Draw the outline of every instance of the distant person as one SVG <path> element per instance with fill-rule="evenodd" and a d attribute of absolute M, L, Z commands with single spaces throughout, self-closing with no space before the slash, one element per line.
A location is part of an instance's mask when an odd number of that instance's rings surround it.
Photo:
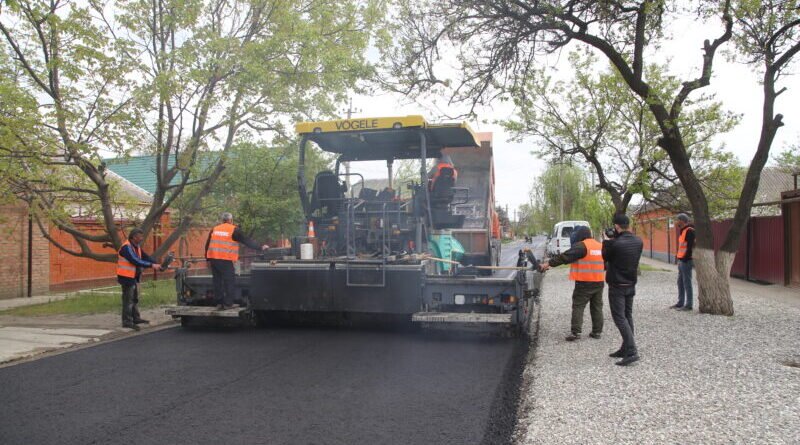
<path fill-rule="evenodd" d="M 209 234 L 206 244 L 206 258 L 209 263 L 212 274 L 215 301 L 218 309 L 230 309 L 238 306 L 233 303 L 235 292 L 235 271 L 234 262 L 238 261 L 239 243 L 256 250 L 267 250 L 270 246 L 257 244 L 241 232 L 240 228 L 234 225 L 231 213 L 226 212 L 221 215 L 222 223 L 214 227 Z"/>
<path fill-rule="evenodd" d="M 643 248 L 643 242 L 639 237 L 630 232 L 630 219 L 624 214 L 613 217 L 615 236 L 611 239 L 604 241 L 602 245 L 602 258 L 607 262 L 606 281 L 609 286 L 609 301 L 612 317 L 622 337 L 622 347 L 608 356 L 622 359 L 615 365 L 626 366 L 639 360 L 639 356 L 634 337 L 634 324 L 632 315 L 633 301 L 637 279 L 639 262 Z"/>
<path fill-rule="evenodd" d="M 678 277 L 677 281 L 678 291 L 678 302 L 670 308 L 686 311 L 693 311 L 693 292 L 692 281 L 693 259 L 692 255 L 695 244 L 695 229 L 688 215 L 684 213 L 679 213 L 676 218 L 676 225 L 680 231 L 677 247 L 678 271 Z"/>
<path fill-rule="evenodd" d="M 139 324 L 146 324 L 150 321 L 141 318 L 138 306 L 139 300 L 139 290 L 138 285 L 140 281 L 142 269 L 147 268 L 160 269 L 160 265 L 142 250 L 141 245 L 144 238 L 144 231 L 138 228 L 134 228 L 130 232 L 127 240 L 118 251 L 117 274 L 118 283 L 122 286 L 122 326 L 136 331 L 140 330 Z"/>
<path fill-rule="evenodd" d="M 571 247 L 566 251 L 542 263 L 540 269 L 543 272 L 551 268 L 564 264 L 571 264 L 569 279 L 575 282 L 572 298 L 571 334 L 566 337 L 566 341 L 575 341 L 580 339 L 582 331 L 583 316 L 586 305 L 589 304 L 592 323 L 592 330 L 589 337 L 600 340 L 603 329 L 603 294 L 605 273 L 602 255 L 602 244 L 594 239 L 590 228 L 585 226 L 577 226 L 571 236 Z"/>

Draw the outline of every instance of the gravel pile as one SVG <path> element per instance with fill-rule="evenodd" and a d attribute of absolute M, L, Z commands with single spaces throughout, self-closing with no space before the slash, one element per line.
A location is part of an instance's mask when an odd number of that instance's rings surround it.
<path fill-rule="evenodd" d="M 769 299 L 769 286 L 757 295 L 734 291 L 735 317 L 702 315 L 668 309 L 676 300 L 676 272 L 644 272 L 637 287 L 634 311 L 637 344 L 642 361 L 628 367 L 618 367 L 607 355 L 619 347 L 621 339 L 610 315 L 606 290 L 604 334 L 602 340 L 588 338 L 591 327 L 587 306 L 585 315 L 583 339 L 573 343 L 563 340 L 569 332 L 572 284 L 567 278 L 566 267 L 547 272 L 544 285 L 538 346 L 524 373 L 525 385 L 515 439 L 518 444 L 657 443 L 704 444 L 741 443 L 800 444 L 800 368 L 787 366 L 785 362 L 800 362 L 800 308 Z"/>

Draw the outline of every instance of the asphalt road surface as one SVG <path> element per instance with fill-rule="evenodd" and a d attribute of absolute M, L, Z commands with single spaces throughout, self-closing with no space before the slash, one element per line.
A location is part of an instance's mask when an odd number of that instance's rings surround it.
<path fill-rule="evenodd" d="M 527 346 L 525 341 L 495 338 L 443 337 L 405 331 L 303 328 L 192 330 L 173 328 L 0 369 L 0 444 L 256 444 L 442 444 L 509 443 L 514 426 L 519 383 Z M 515 257 L 521 243 L 505 245 L 504 262 Z"/>

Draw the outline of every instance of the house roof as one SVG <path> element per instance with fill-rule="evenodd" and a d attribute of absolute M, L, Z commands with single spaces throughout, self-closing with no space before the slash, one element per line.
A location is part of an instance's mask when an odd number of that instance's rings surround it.
<path fill-rule="evenodd" d="M 114 173 L 137 186 L 152 195 L 155 191 L 157 182 L 156 177 L 156 161 L 155 156 L 132 156 L 124 158 L 112 158 L 103 160 L 106 164 L 108 169 Z M 174 158 L 170 156 L 168 164 L 169 168 L 174 165 Z"/>
<path fill-rule="evenodd" d="M 152 155 L 143 155 L 141 156 L 131 156 L 123 158 L 109 158 L 102 161 L 106 163 L 108 169 L 126 180 L 131 182 L 151 195 L 155 192 L 157 183 L 156 168 L 156 157 Z M 200 153 L 197 163 L 201 168 L 206 168 L 216 159 L 218 154 L 216 152 Z M 173 155 L 168 158 L 168 168 L 175 166 L 175 159 Z M 177 184 L 180 180 L 180 175 L 176 175 L 171 184 Z"/>
<path fill-rule="evenodd" d="M 141 187 L 109 169 L 107 172 L 109 178 L 120 185 L 121 190 L 127 195 L 139 201 L 148 203 L 152 202 L 152 193 L 149 192 Z"/>
<path fill-rule="evenodd" d="M 761 173 L 759 185 L 753 205 L 767 205 L 779 203 L 781 200 L 781 193 L 793 189 L 794 185 L 792 175 L 781 168 L 771 167 L 765 167 Z"/>
<path fill-rule="evenodd" d="M 781 200 L 781 193 L 790 190 L 794 187 L 793 176 L 782 169 L 777 167 L 765 167 L 760 175 L 759 186 L 753 203 L 753 207 L 768 206 L 779 204 Z M 644 202 L 636 209 L 635 213 L 639 214 L 644 213 L 661 208 L 659 205 L 652 202 Z"/>

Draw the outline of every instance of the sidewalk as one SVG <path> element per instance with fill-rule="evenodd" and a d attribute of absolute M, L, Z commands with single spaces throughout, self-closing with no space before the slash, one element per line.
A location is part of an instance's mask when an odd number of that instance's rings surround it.
<path fill-rule="evenodd" d="M 774 301 L 778 300 L 784 303 L 800 308 L 800 289 L 796 288 L 791 288 L 776 284 L 760 284 L 737 278 L 731 277 L 730 282 L 732 293 L 737 293 L 745 295 L 767 295 L 770 299 Z M 653 267 L 675 272 L 677 282 L 677 265 L 646 257 L 642 257 L 640 263 L 646 264 Z M 695 293 L 697 288 L 696 268 L 693 272 L 693 280 Z M 675 289 L 677 293 L 677 283 Z"/>
<path fill-rule="evenodd" d="M 732 289 L 736 314 L 732 317 L 704 315 L 667 309 L 675 302 L 677 273 L 673 266 L 655 261 L 654 266 L 670 271 L 645 271 L 640 278 L 634 309 L 637 342 L 642 361 L 630 367 L 619 367 L 606 355 L 619 347 L 620 336 L 611 319 L 608 304 L 604 301 L 605 323 L 603 338 L 599 341 L 585 337 L 573 344 L 563 339 L 569 332 L 572 284 L 567 278 L 566 268 L 549 271 L 544 280 L 538 347 L 524 374 L 525 384 L 515 442 L 522 444 L 659 443 L 703 444 L 730 443 L 797 443 L 800 432 L 800 369 L 787 364 L 800 362 L 800 307 L 785 299 L 781 289 L 732 280 Z M 587 308 L 584 325 L 584 335 L 591 329 Z"/>
<path fill-rule="evenodd" d="M 135 334 L 137 332 L 121 327 L 121 316 L 119 312 L 79 315 L 73 314 L 23 317 L 8 315 L 0 315 L 0 365 L 29 358 L 58 350 Z M 0 311 L 8 309 L 60 300 L 74 296 L 75 292 L 62 294 L 0 300 Z M 153 308 L 142 311 L 142 317 L 151 321 L 150 325 L 141 325 L 143 333 L 160 326 L 172 322 L 172 318 L 166 315 L 163 308 Z M 109 297 L 119 299 L 119 292 L 108 287 Z"/>

